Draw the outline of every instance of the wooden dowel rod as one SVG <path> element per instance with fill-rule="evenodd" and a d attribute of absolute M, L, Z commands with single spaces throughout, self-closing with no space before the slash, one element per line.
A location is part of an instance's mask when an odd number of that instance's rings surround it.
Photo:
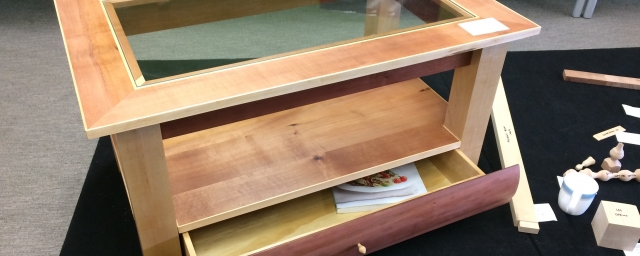
<path fill-rule="evenodd" d="M 640 79 L 636 78 L 625 77 L 594 73 L 571 70 L 567 70 L 565 69 L 563 73 L 563 77 L 565 81 L 577 82 L 591 84 L 622 88 L 640 90 Z"/>

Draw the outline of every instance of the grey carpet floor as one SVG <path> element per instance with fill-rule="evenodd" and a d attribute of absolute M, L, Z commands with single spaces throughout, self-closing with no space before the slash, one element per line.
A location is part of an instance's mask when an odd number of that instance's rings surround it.
<path fill-rule="evenodd" d="M 62 244 L 97 141 L 86 140 L 64 47 L 52 2 L 46 1 L 22 3 L 10 6 L 5 3 L 0 5 L 0 225 L 0 255 L 58 255 Z"/>
<path fill-rule="evenodd" d="M 89 140 L 85 138 L 72 80 L 52 0 L 32 0 L 8 1 L 0 0 L 0 229 L 0 255 L 55 255 L 59 252 L 77 201 L 97 140 Z M 569 14 L 573 6 L 573 0 L 506 0 L 501 2 L 544 27 L 540 36 L 513 43 L 509 48 L 514 51 L 632 47 L 640 47 L 640 0 L 611 0 L 599 2 L 592 20 L 571 18 Z"/>

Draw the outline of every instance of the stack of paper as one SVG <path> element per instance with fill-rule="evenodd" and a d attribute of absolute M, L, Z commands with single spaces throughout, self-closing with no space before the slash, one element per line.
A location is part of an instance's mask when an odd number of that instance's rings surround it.
<path fill-rule="evenodd" d="M 412 163 L 372 175 L 347 183 L 332 188 L 338 214 L 339 213 L 346 213 L 368 211 L 375 210 L 427 192 L 426 188 L 414 164 Z"/>

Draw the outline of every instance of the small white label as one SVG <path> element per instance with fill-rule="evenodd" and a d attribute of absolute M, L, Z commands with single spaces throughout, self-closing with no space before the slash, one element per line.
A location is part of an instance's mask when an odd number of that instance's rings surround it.
<path fill-rule="evenodd" d="M 604 131 L 597 134 L 593 135 L 594 138 L 599 141 L 606 138 L 610 137 L 616 134 L 616 133 L 625 131 L 627 130 L 620 126 L 618 126 Z"/>
<path fill-rule="evenodd" d="M 640 145 L 640 134 L 631 133 L 625 132 L 620 132 L 616 134 L 616 139 L 617 137 L 618 142 L 627 143 L 631 144 Z"/>
<path fill-rule="evenodd" d="M 545 203 L 541 204 L 534 204 L 534 208 L 538 222 L 557 221 L 557 219 L 551 207 L 548 203 Z"/>
<path fill-rule="evenodd" d="M 461 27 L 471 34 L 471 35 L 476 36 L 495 32 L 500 31 L 508 30 L 509 28 L 495 19 L 496 18 L 488 18 L 462 23 L 458 24 Z"/>
<path fill-rule="evenodd" d="M 624 109 L 626 114 L 630 116 L 634 116 L 635 117 L 640 118 L 640 108 L 633 107 L 623 104 L 622 103 L 623 109 Z"/>
<path fill-rule="evenodd" d="M 640 256 L 640 243 L 637 243 L 633 251 L 624 251 L 625 255 L 628 256 Z"/>

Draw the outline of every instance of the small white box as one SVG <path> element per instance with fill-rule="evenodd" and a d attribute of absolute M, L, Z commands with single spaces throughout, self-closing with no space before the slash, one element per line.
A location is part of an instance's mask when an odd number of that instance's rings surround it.
<path fill-rule="evenodd" d="M 598 246 L 615 249 L 630 251 L 634 249 L 640 238 L 640 215 L 636 206 L 632 205 L 602 200 L 591 223 Z"/>

